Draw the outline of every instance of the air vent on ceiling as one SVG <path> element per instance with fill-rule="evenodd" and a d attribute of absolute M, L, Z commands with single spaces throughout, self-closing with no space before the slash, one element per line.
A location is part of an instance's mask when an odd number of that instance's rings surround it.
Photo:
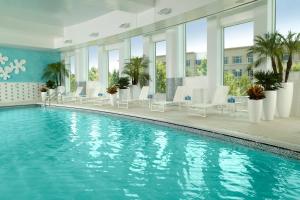
<path fill-rule="evenodd" d="M 99 33 L 98 32 L 94 32 L 89 35 L 91 37 L 98 37 L 99 35 Z"/>
<path fill-rule="evenodd" d="M 71 44 L 73 41 L 69 39 L 70 40 L 65 40 L 64 43 L 67 44 Z"/>
<path fill-rule="evenodd" d="M 160 15 L 167 15 L 171 13 L 172 11 L 172 9 L 170 8 L 165 8 L 161 9 L 158 13 Z"/>
<path fill-rule="evenodd" d="M 129 28 L 130 27 L 130 23 L 124 23 L 122 24 L 118 27 L 125 29 Z"/>

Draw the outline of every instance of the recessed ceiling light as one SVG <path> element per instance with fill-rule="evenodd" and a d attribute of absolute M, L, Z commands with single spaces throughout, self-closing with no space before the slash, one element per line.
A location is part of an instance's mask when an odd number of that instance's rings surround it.
<path fill-rule="evenodd" d="M 118 27 L 125 29 L 129 28 L 130 27 L 130 23 L 124 23 L 122 24 Z"/>
<path fill-rule="evenodd" d="M 161 9 L 158 13 L 160 15 L 167 15 L 171 13 L 172 11 L 172 9 L 170 8 L 165 8 Z"/>
<path fill-rule="evenodd" d="M 72 42 L 72 40 L 65 40 L 64 43 L 67 44 L 71 44 Z"/>
<path fill-rule="evenodd" d="M 94 32 L 89 35 L 91 37 L 98 37 L 99 36 L 99 32 Z"/>

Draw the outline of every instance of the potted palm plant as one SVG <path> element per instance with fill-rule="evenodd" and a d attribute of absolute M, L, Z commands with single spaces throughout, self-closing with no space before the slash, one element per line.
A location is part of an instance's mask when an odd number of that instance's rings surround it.
<path fill-rule="evenodd" d="M 263 86 L 266 98 L 263 101 L 263 107 L 264 119 L 268 121 L 273 120 L 275 115 L 276 105 L 277 95 L 277 91 L 280 87 L 281 86 L 280 82 L 280 75 L 277 74 L 271 71 L 258 71 L 254 73 L 254 76 L 256 80 L 256 84 Z"/>
<path fill-rule="evenodd" d="M 55 82 L 55 84 L 57 87 L 62 85 L 63 82 L 65 77 L 69 77 L 69 71 L 66 67 L 63 60 L 59 62 L 48 64 L 48 65 L 44 70 L 42 78 L 45 79 L 51 80 Z"/>
<path fill-rule="evenodd" d="M 132 58 L 125 64 L 124 69 L 122 73 L 130 78 L 132 86 L 131 87 L 130 86 L 132 99 L 134 99 L 138 98 L 140 92 L 140 88 L 143 86 L 147 85 L 149 80 L 150 80 L 150 77 L 148 72 L 149 62 L 148 58 L 144 57 L 135 57 L 133 58 Z"/>
<path fill-rule="evenodd" d="M 296 34 L 296 33 L 289 32 L 287 36 L 285 37 L 281 35 L 280 35 L 283 42 L 283 50 L 287 53 L 288 57 L 288 60 L 286 64 L 286 68 L 282 86 L 278 91 L 277 104 L 277 108 L 279 116 L 280 117 L 286 118 L 290 116 L 291 109 L 293 96 L 293 92 L 294 86 L 293 82 L 288 82 L 291 69 L 292 69 L 293 63 L 293 56 L 300 51 L 300 33 Z"/>
<path fill-rule="evenodd" d="M 128 82 L 130 82 L 128 77 L 120 77 L 118 81 L 119 93 L 119 95 L 120 99 L 124 99 L 125 95 L 128 95 L 129 94 L 128 89 L 130 83 Z"/>
<path fill-rule="evenodd" d="M 254 63 L 253 64 L 254 67 L 258 67 L 263 64 L 267 63 L 268 59 L 270 59 L 273 72 L 282 75 L 283 73 L 283 68 L 281 59 L 282 57 L 282 41 L 279 33 L 275 32 L 276 33 L 267 33 L 261 36 L 261 35 L 256 36 L 254 42 L 256 43 L 250 48 L 249 49 L 249 53 L 253 53 L 256 55 L 256 59 Z"/>
<path fill-rule="evenodd" d="M 54 81 L 50 80 L 49 79 L 46 83 L 46 87 L 50 90 L 47 91 L 49 91 L 49 95 L 52 96 L 54 93 L 55 95 L 56 89 L 57 88 Z"/>
<path fill-rule="evenodd" d="M 107 88 L 107 93 L 110 94 L 110 102 L 112 106 L 115 106 L 116 105 L 117 95 L 116 95 L 118 91 L 118 87 L 116 85 L 112 85 L 114 86 L 109 86 L 111 87 Z"/>
<path fill-rule="evenodd" d="M 263 100 L 265 98 L 264 89 L 262 86 L 258 85 L 253 85 L 248 89 L 247 93 L 249 97 L 248 104 L 248 110 L 249 118 L 250 122 L 256 123 L 260 122 L 262 116 Z"/>

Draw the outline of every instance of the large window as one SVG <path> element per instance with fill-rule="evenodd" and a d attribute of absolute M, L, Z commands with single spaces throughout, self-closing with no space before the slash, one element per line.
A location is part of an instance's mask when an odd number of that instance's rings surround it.
<path fill-rule="evenodd" d="M 224 85 L 230 86 L 230 95 L 238 96 L 242 96 L 246 95 L 247 88 L 251 85 L 252 71 L 249 67 L 249 63 L 253 63 L 253 54 L 248 52 L 249 48 L 253 45 L 254 35 L 254 27 L 252 22 L 237 25 L 224 28 L 224 63 L 223 67 L 224 71 Z M 228 58 L 232 58 L 232 63 L 228 63 Z"/>
<path fill-rule="evenodd" d="M 233 56 L 232 60 L 233 58 L 233 64 L 241 64 L 242 62 L 242 56 Z"/>
<path fill-rule="evenodd" d="M 119 50 L 111 50 L 108 52 L 109 62 L 109 86 L 111 86 L 117 84 L 119 79 Z"/>
<path fill-rule="evenodd" d="M 75 92 L 77 88 L 76 74 L 75 69 L 75 56 L 71 56 L 70 59 L 70 78 L 69 76 L 70 84 L 70 92 Z"/>
<path fill-rule="evenodd" d="M 135 36 L 137 37 L 132 37 L 131 40 L 131 57 L 142 57 L 143 55 L 143 37 L 141 36 Z"/>
<path fill-rule="evenodd" d="M 198 76 L 207 75 L 207 23 L 206 19 L 201 19 L 186 23 L 186 66 L 185 70 L 186 72 L 186 76 Z"/>
<path fill-rule="evenodd" d="M 166 41 L 155 42 L 155 52 L 156 70 L 156 77 L 155 75 L 156 84 L 155 82 L 156 88 L 156 92 L 159 93 L 166 93 Z"/>
<path fill-rule="evenodd" d="M 276 0 L 276 30 L 285 35 L 290 31 L 295 32 L 300 32 L 300 28 L 299 24 L 300 14 L 299 10 L 300 6 L 300 1 L 298 0 Z"/>
<path fill-rule="evenodd" d="M 277 31 L 286 36 L 289 31 L 290 31 L 298 33 L 300 32 L 300 14 L 299 10 L 300 6 L 300 1 L 298 0 L 276 0 L 276 27 Z M 293 63 L 292 71 L 300 71 L 300 51 L 298 54 L 294 56 Z M 284 55 L 284 62 L 287 62 L 287 57 L 288 56 Z"/>
<path fill-rule="evenodd" d="M 99 76 L 98 59 L 98 47 L 96 46 L 92 46 L 88 48 L 88 80 L 91 81 L 99 81 Z"/>

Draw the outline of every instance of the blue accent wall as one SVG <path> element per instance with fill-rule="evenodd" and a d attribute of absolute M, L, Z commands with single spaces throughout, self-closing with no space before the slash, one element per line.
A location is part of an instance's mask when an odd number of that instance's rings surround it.
<path fill-rule="evenodd" d="M 0 77 L 0 82 L 44 82 L 46 81 L 41 79 L 43 72 L 43 71 L 48 64 L 60 61 L 60 54 L 59 52 L 49 51 L 41 50 L 43 51 L 36 50 L 16 48 L 4 47 L 0 47 L 0 52 L 2 56 L 6 56 L 10 59 L 9 60 L 5 65 L 0 64 L 1 67 L 7 66 L 11 62 L 12 62 L 16 59 L 20 60 L 22 59 L 26 60 L 26 64 L 23 66 L 27 67 L 25 72 L 20 72 L 19 74 L 15 74 L 13 71 L 10 75 L 10 79 L 6 80 L 1 79 Z"/>

